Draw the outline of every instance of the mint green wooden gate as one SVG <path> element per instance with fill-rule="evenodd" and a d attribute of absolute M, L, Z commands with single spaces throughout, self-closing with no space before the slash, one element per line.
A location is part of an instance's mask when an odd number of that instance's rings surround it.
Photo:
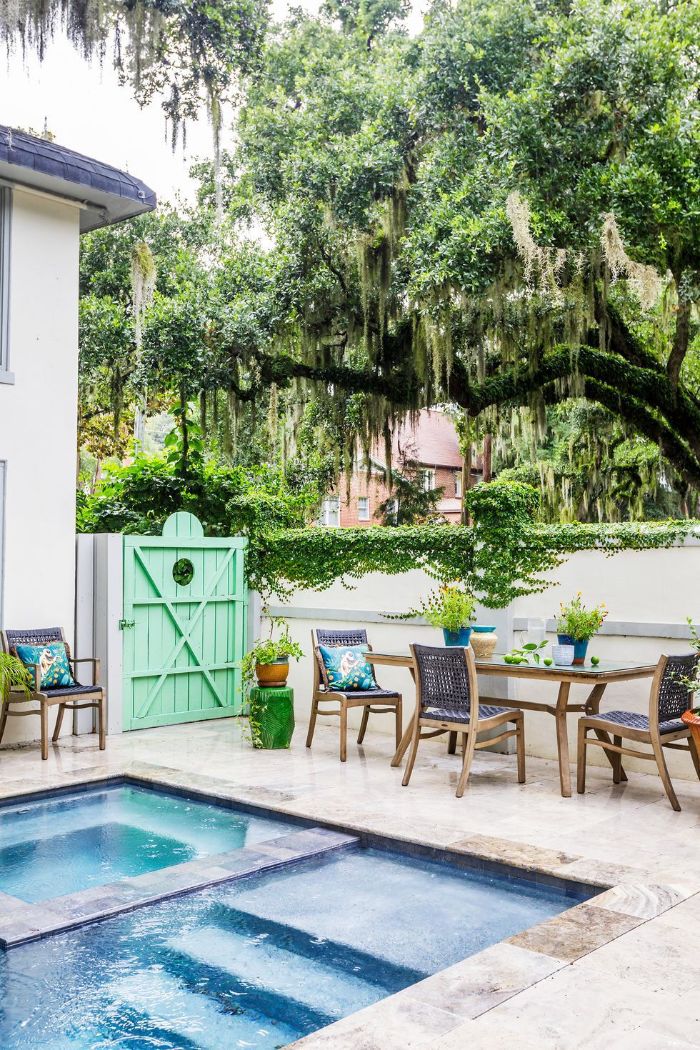
<path fill-rule="evenodd" d="M 206 538 L 196 516 L 180 511 L 165 522 L 162 536 L 124 536 L 123 654 L 124 696 L 124 730 L 168 725 L 238 714 L 241 709 L 241 671 L 235 665 L 245 653 L 247 608 L 247 590 L 244 578 L 244 551 L 247 541 L 242 538 Z"/>

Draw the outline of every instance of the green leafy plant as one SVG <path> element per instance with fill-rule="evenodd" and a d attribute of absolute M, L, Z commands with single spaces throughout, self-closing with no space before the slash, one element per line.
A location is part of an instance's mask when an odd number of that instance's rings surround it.
<path fill-rule="evenodd" d="M 8 653 L 0 653 L 0 704 L 6 700 L 11 690 L 18 690 L 22 692 L 28 697 L 30 693 L 30 682 L 27 668 L 18 657 Z"/>
<path fill-rule="evenodd" d="M 442 628 L 451 632 L 456 632 L 468 626 L 475 618 L 476 601 L 472 593 L 462 585 L 455 583 L 443 585 L 433 592 L 416 609 L 400 618 L 408 618 L 422 616 L 433 627 Z"/>
<path fill-rule="evenodd" d="M 560 612 L 557 618 L 556 625 L 558 635 L 568 636 L 579 642 L 588 640 L 597 633 L 608 613 L 604 602 L 592 608 L 585 607 L 582 601 L 581 592 L 576 595 L 569 603 L 560 603 Z"/>
<path fill-rule="evenodd" d="M 258 640 L 240 662 L 243 680 L 245 686 L 248 690 L 255 680 L 255 669 L 257 665 L 269 665 L 279 660 L 291 658 L 298 660 L 304 655 L 302 647 L 289 636 L 289 628 L 283 618 L 272 617 L 270 627 L 270 638 Z M 273 639 L 272 634 L 275 628 L 282 628 L 281 638 Z"/>
<path fill-rule="evenodd" d="M 504 662 L 511 664 L 518 664 L 529 663 L 531 659 L 535 665 L 539 665 L 542 660 L 541 652 L 546 646 L 548 642 L 544 640 L 538 643 L 532 642 L 526 643 L 519 647 L 515 647 L 508 653 L 504 655 Z M 544 662 L 548 667 L 552 663 L 551 658 L 548 662 L 545 658 Z"/>

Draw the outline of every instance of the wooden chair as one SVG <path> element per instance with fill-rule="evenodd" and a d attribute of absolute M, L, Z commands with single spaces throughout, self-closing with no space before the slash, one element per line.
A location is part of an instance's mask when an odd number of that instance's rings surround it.
<path fill-rule="evenodd" d="M 524 715 L 522 711 L 480 704 L 474 654 L 470 647 L 434 647 L 412 644 L 411 651 L 413 656 L 417 695 L 410 754 L 402 784 L 407 787 L 411 776 L 420 740 L 447 733 L 461 733 L 463 746 L 463 765 L 456 792 L 456 797 L 462 797 L 467 783 L 474 752 L 515 736 L 517 748 L 517 774 L 519 783 L 525 783 Z M 481 732 L 509 724 L 514 723 L 515 727 L 481 741 L 477 739 Z"/>
<path fill-rule="evenodd" d="M 681 679 L 694 677 L 700 658 L 700 653 L 678 656 L 661 656 L 651 685 L 648 715 L 618 710 L 580 718 L 578 725 L 578 766 L 577 787 L 579 793 L 585 793 L 586 759 L 586 748 L 591 745 L 598 746 L 613 755 L 613 783 L 620 783 L 623 774 L 622 754 L 656 762 L 663 786 L 673 809 L 677 811 L 682 810 L 669 777 L 663 749 L 689 750 L 697 773 L 700 779 L 700 758 L 689 729 L 680 719 L 680 715 L 689 708 L 692 693 Z M 623 739 L 646 744 L 652 748 L 652 753 L 622 746 Z M 594 730 L 599 738 L 588 738 L 588 730 Z M 680 744 L 680 740 L 687 740 L 687 744 Z"/>
<path fill-rule="evenodd" d="M 73 711 L 91 708 L 98 710 L 99 750 L 105 750 L 105 690 L 99 685 L 100 661 L 94 658 L 73 659 L 66 644 L 70 664 L 75 679 L 75 668 L 77 664 L 91 663 L 93 667 L 93 685 L 76 684 L 68 687 L 41 689 L 41 672 L 38 665 L 33 665 L 28 668 L 34 679 L 34 686 L 29 701 L 24 693 L 16 691 L 10 693 L 0 712 L 0 744 L 4 734 L 8 717 L 39 715 L 41 722 L 41 755 L 43 760 L 48 760 L 48 708 L 58 706 L 58 712 L 52 741 L 58 740 L 64 715 L 66 709 Z M 66 643 L 63 630 L 59 627 L 42 629 L 10 630 L 0 631 L 0 641 L 3 651 L 16 654 L 17 645 L 46 645 L 57 642 Z M 38 701 L 39 707 L 27 707 L 31 700 Z"/>
<path fill-rule="evenodd" d="M 340 717 L 340 760 L 345 763 L 347 755 L 347 711 L 354 708 L 363 708 L 361 724 L 357 740 L 358 745 L 363 742 L 370 714 L 393 714 L 395 718 L 396 747 L 400 744 L 402 733 L 402 695 L 396 691 L 381 689 L 340 691 L 330 688 L 319 646 L 336 647 L 366 645 L 371 650 L 365 629 L 339 630 L 314 629 L 311 633 L 314 656 L 312 704 L 306 746 L 311 747 L 317 716 Z M 330 710 L 326 705 L 332 705 Z"/>

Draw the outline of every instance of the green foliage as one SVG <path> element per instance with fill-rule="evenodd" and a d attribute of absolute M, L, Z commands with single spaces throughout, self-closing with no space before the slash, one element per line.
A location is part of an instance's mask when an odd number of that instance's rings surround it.
<path fill-rule="evenodd" d="M 607 610 L 604 602 L 592 608 L 585 608 L 580 591 L 572 600 L 567 603 L 562 602 L 556 624 L 557 634 L 569 636 L 575 641 L 587 641 L 597 633 L 607 615 Z"/>
<path fill-rule="evenodd" d="M 547 646 L 548 642 L 544 640 L 537 643 L 533 642 L 526 643 L 519 647 L 515 647 L 504 655 L 504 661 L 509 664 L 527 664 L 532 660 L 535 665 L 539 665 L 542 660 L 542 650 Z M 548 666 L 553 662 L 545 659 L 543 662 Z"/>
<path fill-rule="evenodd" d="M 257 665 L 268 665 L 280 660 L 292 658 L 298 660 L 302 658 L 304 654 L 300 645 L 289 637 L 288 628 L 286 628 L 281 638 L 259 640 L 246 654 L 240 662 L 244 684 L 248 689 L 255 680 L 255 669 Z"/>
<path fill-rule="evenodd" d="M 31 679 L 27 668 L 18 657 L 8 653 L 0 653 L 0 704 L 6 700 L 11 690 L 19 690 L 29 698 L 30 692 Z"/>
<path fill-rule="evenodd" d="M 431 626 L 445 629 L 452 632 L 456 632 L 463 628 L 468 627 L 475 617 L 476 602 L 473 595 L 464 587 L 456 584 L 444 584 L 421 602 L 420 606 L 408 615 L 415 616 L 422 616 Z"/>
<path fill-rule="evenodd" d="M 251 535 L 269 530 L 303 526 L 317 505 L 320 494 L 314 486 L 291 488 L 281 473 L 273 468 L 218 467 L 192 458 L 186 476 L 181 475 L 181 455 L 176 450 L 171 461 L 160 457 L 138 456 L 131 465 L 111 467 L 93 495 L 79 495 L 77 525 L 78 532 L 120 532 L 134 534 L 159 534 L 167 517 L 178 510 L 188 510 L 197 515 L 208 535 L 225 536 L 238 534 Z"/>

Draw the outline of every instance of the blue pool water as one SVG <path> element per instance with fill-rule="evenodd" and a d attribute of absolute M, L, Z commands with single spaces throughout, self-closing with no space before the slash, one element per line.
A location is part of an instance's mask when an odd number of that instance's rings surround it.
<path fill-rule="evenodd" d="M 5 1050 L 225 1050 L 273 1050 L 384 997 L 499 940 L 558 913 L 576 902 L 559 891 L 512 879 L 464 872 L 444 864 L 406 858 L 398 854 L 355 847 L 328 856 L 188 895 L 88 927 L 15 948 L 0 958 L 0 1046 Z"/>
<path fill-rule="evenodd" d="M 0 891 L 32 903 L 130 877 L 202 856 L 224 852 L 290 832 L 287 823 L 169 794 L 126 785 L 114 785 L 0 808 Z"/>

